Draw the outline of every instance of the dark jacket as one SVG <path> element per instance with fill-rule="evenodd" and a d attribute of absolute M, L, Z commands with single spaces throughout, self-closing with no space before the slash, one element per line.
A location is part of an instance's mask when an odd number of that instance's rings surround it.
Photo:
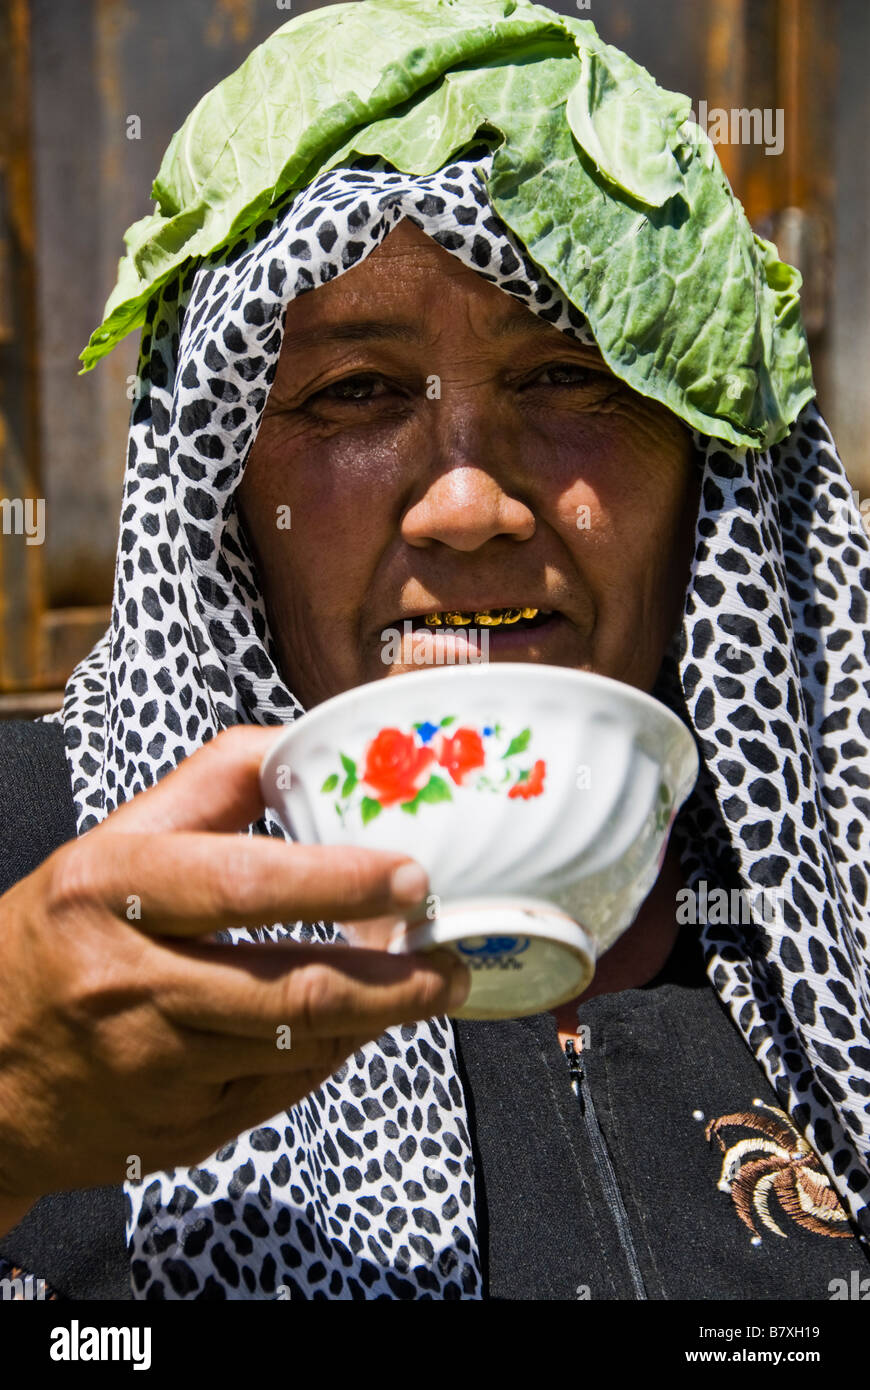
<path fill-rule="evenodd" d="M 852 1269 L 866 1276 L 868 1256 L 845 1219 L 817 1231 L 770 1198 L 767 1223 L 754 1201 L 753 1173 L 741 1163 L 731 1193 L 720 1184 L 725 1147 L 754 1135 L 761 1100 L 773 1134 L 785 1135 L 775 1095 L 706 980 L 697 944 L 684 933 L 664 970 L 649 986 L 591 1000 L 580 1012 L 586 1031 L 582 1057 L 572 1065 L 561 1050 L 551 1014 L 495 1023 L 457 1023 L 454 1029 L 475 1154 L 476 1211 L 486 1297 L 505 1299 L 828 1299 L 835 1279 L 848 1282 Z M 44 1196 L 13 1231 L 0 1238 L 0 1259 L 47 1281 L 61 1297 L 81 1299 L 131 1298 L 129 1264 L 125 1243 L 123 1190 L 120 1186 Z M 75 835 L 75 816 L 60 727 L 51 723 L 0 723 L 0 894 L 37 867 L 55 848 Z M 787 1186 L 801 1178 L 784 1141 L 775 1157 Z M 744 1200 L 742 1218 L 734 1188 Z"/>

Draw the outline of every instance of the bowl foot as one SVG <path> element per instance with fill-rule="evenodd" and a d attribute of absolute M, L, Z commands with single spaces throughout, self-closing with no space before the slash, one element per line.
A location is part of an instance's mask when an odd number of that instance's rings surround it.
<path fill-rule="evenodd" d="M 453 1012 L 456 1018 L 484 1020 L 527 1016 L 550 1010 L 576 997 L 587 988 L 594 974 L 595 947 L 588 933 L 554 905 L 538 899 L 489 897 L 442 902 L 437 918 L 409 922 L 399 928 L 388 950 L 393 953 L 449 949 L 468 966 L 472 977 L 471 993 L 463 1006 Z"/>

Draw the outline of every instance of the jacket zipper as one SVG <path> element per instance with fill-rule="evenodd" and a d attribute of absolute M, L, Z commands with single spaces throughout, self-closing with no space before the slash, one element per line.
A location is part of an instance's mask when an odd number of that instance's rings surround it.
<path fill-rule="evenodd" d="M 647 1300 L 647 1295 L 634 1244 L 632 1239 L 627 1215 L 603 1134 L 598 1123 L 590 1090 L 580 1055 L 576 1050 L 572 1039 L 567 1039 L 564 1048 L 569 1070 L 571 1088 L 578 1101 L 603 1192 L 613 1215 L 637 1300 Z"/>

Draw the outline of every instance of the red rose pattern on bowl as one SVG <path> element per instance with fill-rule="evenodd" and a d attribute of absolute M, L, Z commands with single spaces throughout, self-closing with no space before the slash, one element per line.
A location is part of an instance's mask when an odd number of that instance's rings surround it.
<path fill-rule="evenodd" d="M 531 763 L 526 755 L 533 733 L 529 726 L 508 739 L 497 720 L 477 728 L 456 725 L 456 716 L 451 714 L 434 723 L 428 719 L 414 724 L 410 731 L 389 727 L 380 729 L 364 750 L 360 762 L 340 751 L 341 770 L 333 772 L 323 782 L 320 793 L 332 796 L 338 817 L 344 822 L 347 814 L 359 814 L 363 825 L 370 823 L 384 809 L 398 804 L 404 812 L 416 815 L 421 808 L 453 800 L 452 785 L 524 800 L 543 794 L 547 764 L 540 758 Z"/>
<path fill-rule="evenodd" d="M 473 971 L 472 995 L 456 1016 L 478 1018 L 519 1016 L 551 1008 L 581 993 L 593 976 L 596 959 L 630 926 L 659 873 L 673 819 L 694 784 L 699 760 L 693 737 L 678 718 L 653 698 L 605 677 L 532 663 L 493 663 L 408 673 L 355 688 L 324 702 L 289 726 L 261 767 L 262 794 L 298 841 L 399 850 L 418 860 L 429 873 L 431 894 L 397 934 L 391 950 L 453 949 Z"/>

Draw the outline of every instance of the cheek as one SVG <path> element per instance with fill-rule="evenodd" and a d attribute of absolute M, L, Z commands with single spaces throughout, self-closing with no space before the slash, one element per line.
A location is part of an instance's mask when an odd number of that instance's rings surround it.
<path fill-rule="evenodd" d="M 239 490 L 239 507 L 274 598 L 289 590 L 297 600 L 316 591 L 319 605 L 336 617 L 346 605 L 341 596 L 365 591 L 378 556 L 389 539 L 394 462 L 383 446 L 373 442 L 367 447 L 340 441 L 324 441 L 302 436 L 263 448 L 257 456 L 252 455 Z M 278 525 L 279 515 L 284 517 L 284 527 Z"/>
<path fill-rule="evenodd" d="M 647 423 L 626 421 L 619 438 L 614 436 L 611 417 L 605 417 L 597 427 L 590 421 L 584 425 L 582 446 L 571 440 L 571 429 L 564 429 L 553 456 L 554 523 L 581 572 L 603 593 L 626 596 L 634 607 L 653 591 L 662 594 L 668 587 L 672 571 L 682 567 L 691 546 L 691 535 L 683 536 L 689 496 L 694 485 L 688 440 L 683 436 L 651 429 Z"/>
<path fill-rule="evenodd" d="M 386 439 L 383 432 L 365 431 L 347 431 L 324 438 L 311 431 L 302 431 L 294 438 L 273 447 L 260 461 L 258 487 L 261 481 L 273 501 L 284 500 L 304 520 L 305 532 L 314 535 L 354 533 L 364 522 L 366 527 L 392 515 L 390 500 L 399 485 L 397 459 L 400 454 L 396 438 Z"/>
<path fill-rule="evenodd" d="M 578 532 L 597 548 L 608 544 L 621 545 L 642 531 L 666 534 L 670 526 L 676 527 L 684 502 L 688 470 L 676 459 L 664 461 L 637 449 L 617 444 L 603 431 L 586 437 L 582 447 L 566 450 L 550 473 L 560 528 L 570 536 Z"/>

